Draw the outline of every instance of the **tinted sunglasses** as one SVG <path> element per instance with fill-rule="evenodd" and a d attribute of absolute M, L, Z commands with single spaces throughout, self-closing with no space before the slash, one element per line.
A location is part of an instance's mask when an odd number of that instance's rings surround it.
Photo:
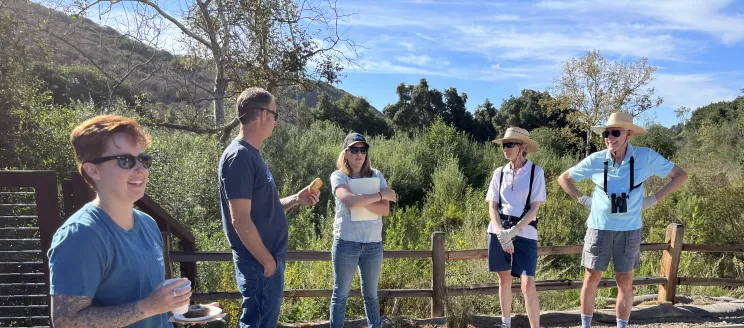
<path fill-rule="evenodd" d="M 87 162 L 97 164 L 103 163 L 107 161 L 113 160 L 117 160 L 118 166 L 123 169 L 131 169 L 135 167 L 137 161 L 139 161 L 145 169 L 149 169 L 152 165 L 152 157 L 148 155 L 142 154 L 136 156 L 129 154 L 125 154 L 121 155 L 109 156 L 101 157 Z"/>
<path fill-rule="evenodd" d="M 278 121 L 278 116 L 279 116 L 278 112 L 271 110 L 267 108 L 263 108 L 259 107 L 258 109 L 267 111 L 268 112 L 273 114 L 275 118 L 275 121 Z"/>
<path fill-rule="evenodd" d="M 267 108 L 259 107 L 257 107 L 257 110 L 263 110 L 268 112 L 274 115 L 275 119 L 275 121 L 278 121 L 278 116 L 279 116 L 278 112 L 271 110 Z M 238 116 L 237 119 L 239 120 L 243 118 L 244 116 L 248 114 L 249 113 L 245 113 L 243 114 Z"/>
<path fill-rule="evenodd" d="M 523 143 L 515 142 L 506 142 L 501 145 L 505 148 L 511 148 L 518 145 L 520 145 Z"/>
<path fill-rule="evenodd" d="M 368 148 L 364 147 L 355 147 L 353 146 L 348 148 L 348 151 L 352 153 L 352 154 L 356 154 L 360 153 L 363 154 L 367 154 Z"/>
<path fill-rule="evenodd" d="M 603 138 L 607 138 L 611 135 L 616 138 L 621 136 L 622 132 L 626 130 L 620 130 L 614 129 L 616 130 L 606 130 L 602 132 L 602 134 Z"/>

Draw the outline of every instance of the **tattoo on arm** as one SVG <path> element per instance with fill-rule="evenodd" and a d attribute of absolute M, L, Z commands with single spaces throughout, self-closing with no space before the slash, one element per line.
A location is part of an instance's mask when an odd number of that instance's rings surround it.
<path fill-rule="evenodd" d="M 90 298 L 82 296 L 52 295 L 52 320 L 55 327 L 73 328 L 80 327 L 123 327 L 129 325 L 146 318 L 144 312 L 138 309 L 135 302 L 117 306 L 103 307 L 94 307 L 90 306 L 92 302 Z"/>

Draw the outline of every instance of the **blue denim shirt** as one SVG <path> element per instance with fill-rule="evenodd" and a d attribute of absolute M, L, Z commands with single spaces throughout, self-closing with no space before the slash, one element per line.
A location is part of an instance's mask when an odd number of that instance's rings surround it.
<path fill-rule="evenodd" d="M 383 224 L 381 216 L 377 220 L 367 221 L 351 221 L 351 213 L 349 207 L 339 200 L 335 193 L 336 189 L 342 185 L 347 185 L 351 178 L 340 170 L 336 170 L 330 175 L 331 188 L 335 201 L 334 237 L 339 238 L 343 240 L 363 243 L 382 242 L 382 230 Z M 380 189 L 387 188 L 388 186 L 381 172 L 377 170 L 373 169 L 373 177 L 377 177 L 380 181 Z"/>
<path fill-rule="evenodd" d="M 634 156 L 634 185 L 644 182 L 654 174 L 663 178 L 669 175 L 675 164 L 669 161 L 651 149 L 644 147 L 636 147 L 629 144 L 625 157 L 618 167 L 613 166 L 613 161 L 608 150 L 596 152 L 587 157 L 569 170 L 571 176 L 576 182 L 587 178 L 591 179 L 594 185 L 590 215 L 586 224 L 590 228 L 601 230 L 624 231 L 636 230 L 642 228 L 641 210 L 645 184 L 630 192 L 630 157 Z M 604 175 L 604 162 L 607 158 L 608 162 L 608 194 L 626 192 L 631 194 L 627 202 L 627 212 L 612 214 L 609 196 L 603 191 Z"/>

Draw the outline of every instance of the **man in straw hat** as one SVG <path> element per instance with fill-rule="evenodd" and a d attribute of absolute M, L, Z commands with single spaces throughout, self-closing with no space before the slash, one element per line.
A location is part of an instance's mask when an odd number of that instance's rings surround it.
<path fill-rule="evenodd" d="M 590 327 L 595 304 L 596 290 L 602 275 L 612 258 L 618 287 L 618 300 L 616 304 L 617 327 L 627 327 L 633 302 L 632 271 L 639 266 L 642 222 L 641 211 L 654 205 L 680 187 L 688 179 L 685 171 L 649 148 L 633 146 L 629 143 L 631 136 L 646 134 L 645 130 L 633 123 L 633 116 L 627 113 L 618 112 L 610 115 L 606 125 L 593 127 L 592 131 L 603 136 L 607 149 L 592 154 L 565 172 L 558 178 L 558 182 L 566 192 L 590 209 L 582 256 L 582 264 L 586 268 L 581 297 L 582 328 Z M 644 197 L 644 182 L 654 174 L 662 178 L 670 177 L 671 181 L 654 193 Z M 585 195 L 577 189 L 574 183 L 589 178 L 595 184 L 592 196 Z"/>
<path fill-rule="evenodd" d="M 495 170 L 486 196 L 489 207 L 490 222 L 488 228 L 488 268 L 490 272 L 497 272 L 499 276 L 499 293 L 502 312 L 502 328 L 511 328 L 512 277 L 520 278 L 527 313 L 531 327 L 539 327 L 539 302 L 536 291 L 535 278 L 538 254 L 537 214 L 540 206 L 546 199 L 546 189 L 543 169 L 525 158 L 528 153 L 536 153 L 539 149 L 539 145 L 529 137 L 528 131 L 517 127 L 511 127 L 506 130 L 504 137 L 492 142 L 502 145 L 504 157 L 510 161 L 506 165 Z"/>

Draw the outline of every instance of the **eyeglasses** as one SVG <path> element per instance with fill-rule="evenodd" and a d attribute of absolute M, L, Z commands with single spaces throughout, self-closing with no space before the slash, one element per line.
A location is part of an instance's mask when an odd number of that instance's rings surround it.
<path fill-rule="evenodd" d="M 273 114 L 275 118 L 275 121 L 278 121 L 278 116 L 279 116 L 278 112 L 271 110 L 267 108 L 265 108 L 259 107 L 258 109 L 267 111 L 268 112 Z"/>
<path fill-rule="evenodd" d="M 136 156 L 129 154 L 120 155 L 108 156 L 95 159 L 87 162 L 94 164 L 98 164 L 115 159 L 119 167 L 123 169 L 131 169 L 135 167 L 137 161 L 139 161 L 145 169 L 149 169 L 152 165 L 152 157 L 148 155 L 142 154 Z"/>
<path fill-rule="evenodd" d="M 368 148 L 364 147 L 355 147 L 353 146 L 348 148 L 348 151 L 352 153 L 352 154 L 356 154 L 360 153 L 363 154 L 367 154 Z"/>
<path fill-rule="evenodd" d="M 626 130 L 621 130 L 615 129 L 613 130 L 606 130 L 602 132 L 602 134 L 603 138 L 607 138 L 611 135 L 614 137 L 620 137 L 623 131 L 628 131 Z"/>
<path fill-rule="evenodd" d="M 506 142 L 501 145 L 505 148 L 511 148 L 518 145 L 520 145 L 523 143 L 515 142 Z"/>
<path fill-rule="evenodd" d="M 255 109 L 259 110 L 263 110 L 268 112 L 274 115 L 275 121 L 278 121 L 278 116 L 279 116 L 278 112 L 271 110 L 267 108 L 258 107 Z M 249 113 L 247 112 L 240 115 L 236 118 L 239 120 L 240 120 L 246 115 Z"/>

